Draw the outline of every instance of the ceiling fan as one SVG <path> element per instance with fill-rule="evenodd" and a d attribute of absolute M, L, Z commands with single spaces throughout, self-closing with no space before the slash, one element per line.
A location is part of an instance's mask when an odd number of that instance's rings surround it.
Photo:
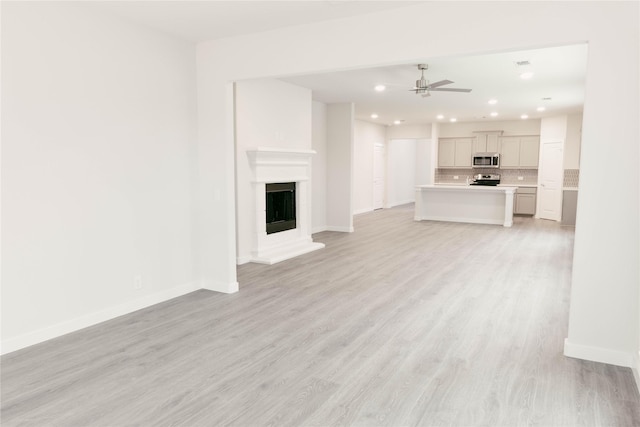
<path fill-rule="evenodd" d="M 418 68 L 421 72 L 421 77 L 418 81 L 417 79 L 415 87 L 409 90 L 426 97 L 430 96 L 430 91 L 438 91 L 461 92 L 471 92 L 472 89 L 454 88 L 440 88 L 442 86 L 454 83 L 453 81 L 447 80 L 443 80 L 430 84 L 428 80 L 425 79 L 424 75 L 424 71 L 428 69 L 428 64 L 418 64 Z"/>

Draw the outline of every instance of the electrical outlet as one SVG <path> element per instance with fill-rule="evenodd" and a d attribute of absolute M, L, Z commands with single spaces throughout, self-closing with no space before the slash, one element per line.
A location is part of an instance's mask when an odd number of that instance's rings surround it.
<path fill-rule="evenodd" d="M 516 178 L 520 181 L 523 181 L 524 177 L 523 179 L 523 176 L 519 176 Z"/>
<path fill-rule="evenodd" d="M 133 284 L 133 288 L 136 290 L 138 290 L 142 289 L 143 286 L 142 275 L 139 274 L 134 276 Z"/>
<path fill-rule="evenodd" d="M 453 176 L 454 181 L 455 180 L 458 180 L 460 178 L 458 177 L 460 176 L 457 175 Z"/>

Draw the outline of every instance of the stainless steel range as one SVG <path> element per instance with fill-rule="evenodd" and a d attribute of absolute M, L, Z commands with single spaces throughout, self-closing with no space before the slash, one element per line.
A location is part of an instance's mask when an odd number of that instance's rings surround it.
<path fill-rule="evenodd" d="M 473 181 L 469 184 L 471 185 L 494 186 L 498 185 L 500 182 L 500 174 L 477 174 L 473 176 Z"/>

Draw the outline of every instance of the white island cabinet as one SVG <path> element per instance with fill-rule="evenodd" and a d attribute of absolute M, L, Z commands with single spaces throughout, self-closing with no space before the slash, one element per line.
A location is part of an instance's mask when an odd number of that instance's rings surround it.
<path fill-rule="evenodd" d="M 420 185 L 416 187 L 415 221 L 427 220 L 457 222 L 491 224 L 502 225 L 506 227 L 511 227 L 513 223 L 514 195 L 517 190 L 517 187 L 456 185 Z"/>

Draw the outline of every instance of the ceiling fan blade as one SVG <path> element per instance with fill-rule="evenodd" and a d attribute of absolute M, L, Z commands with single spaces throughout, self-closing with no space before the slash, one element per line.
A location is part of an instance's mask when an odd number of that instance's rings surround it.
<path fill-rule="evenodd" d="M 440 86 L 446 85 L 454 83 L 453 81 L 447 80 L 443 80 L 429 84 L 428 87 L 429 89 L 436 88 Z"/>
<path fill-rule="evenodd" d="M 430 90 L 435 91 L 440 91 L 459 92 L 463 92 L 467 93 L 472 91 L 472 89 L 454 88 L 430 88 Z"/>

